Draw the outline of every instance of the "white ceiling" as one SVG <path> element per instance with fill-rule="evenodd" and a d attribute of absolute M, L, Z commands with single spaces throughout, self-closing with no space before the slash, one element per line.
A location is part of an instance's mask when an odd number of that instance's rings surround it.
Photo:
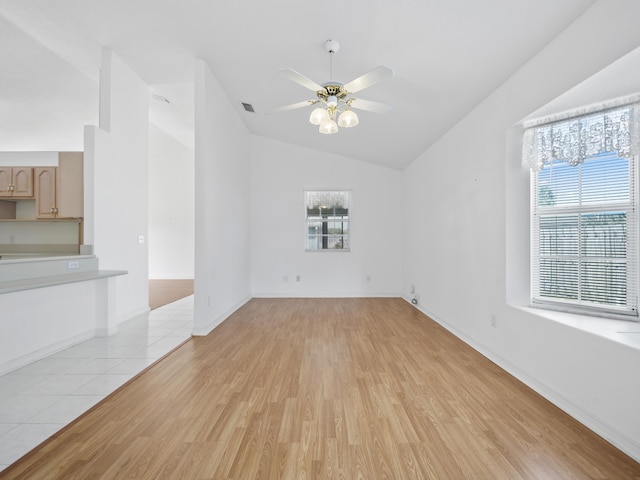
<path fill-rule="evenodd" d="M 0 150 L 82 150 L 82 125 L 98 123 L 98 73 L 101 47 L 111 48 L 151 86 L 151 92 L 168 98 L 171 104 L 151 99 L 151 120 L 187 145 L 193 145 L 193 58 L 205 58 L 251 133 L 402 170 L 433 142 L 593 4 L 594 0 L 235 0 L 231 2 L 192 0 L 0 0 Z M 321 135 L 307 120 L 311 108 L 266 115 L 273 108 L 310 99 L 314 94 L 277 73 L 280 68 L 290 67 L 319 83 L 329 80 L 329 58 L 323 44 L 328 38 L 340 41 L 341 51 L 334 56 L 333 77 L 345 83 L 383 63 L 395 70 L 394 78 L 360 92 L 357 97 L 392 104 L 397 108 L 389 115 L 359 112 L 360 125 L 331 136 Z M 252 103 L 256 113 L 246 113 L 240 102 Z"/>

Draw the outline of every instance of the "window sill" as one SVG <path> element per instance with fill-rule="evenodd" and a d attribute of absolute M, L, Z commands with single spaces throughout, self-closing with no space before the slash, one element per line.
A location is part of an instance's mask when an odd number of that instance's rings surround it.
<path fill-rule="evenodd" d="M 604 318 L 532 307 L 526 306 L 512 305 L 512 307 L 535 316 L 540 317 L 560 323 L 625 345 L 640 350 L 640 322 L 629 320 L 621 320 Z"/>
<path fill-rule="evenodd" d="M 306 249 L 305 252 L 307 253 L 326 252 L 343 252 L 350 253 L 351 250 L 349 249 L 316 249 L 312 250 Z"/>

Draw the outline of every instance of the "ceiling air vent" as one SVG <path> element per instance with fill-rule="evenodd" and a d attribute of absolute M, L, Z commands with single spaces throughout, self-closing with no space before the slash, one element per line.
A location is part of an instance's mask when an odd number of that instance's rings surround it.
<path fill-rule="evenodd" d="M 171 103 L 169 99 L 163 96 L 156 94 L 151 94 L 151 97 L 155 100 L 169 104 Z"/>
<path fill-rule="evenodd" d="M 243 108 L 244 106 L 245 111 L 253 113 L 255 113 L 253 106 L 251 104 L 242 102 Z"/>

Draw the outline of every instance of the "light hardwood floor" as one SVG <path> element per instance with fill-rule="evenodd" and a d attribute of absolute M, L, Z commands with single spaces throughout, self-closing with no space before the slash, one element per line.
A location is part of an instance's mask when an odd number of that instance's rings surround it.
<path fill-rule="evenodd" d="M 191 295 L 194 293 L 194 279 L 149 279 L 149 303 L 151 311 L 155 309 Z"/>
<path fill-rule="evenodd" d="M 403 301 L 399 299 L 253 299 L 206 337 L 194 338 L 102 402 L 42 446 L 0 474 L 4 478 L 52 479 L 123 478 L 148 479 L 171 478 L 202 479 L 405 479 L 640 479 L 640 465 L 584 427 Z"/>

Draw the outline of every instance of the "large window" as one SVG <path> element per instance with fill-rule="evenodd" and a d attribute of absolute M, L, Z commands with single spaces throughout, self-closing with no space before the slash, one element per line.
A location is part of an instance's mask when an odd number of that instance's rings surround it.
<path fill-rule="evenodd" d="M 637 317 L 638 275 L 637 255 L 638 243 L 636 158 L 630 129 L 633 107 L 625 107 L 532 128 L 525 135 L 525 148 L 532 166 L 532 241 L 532 265 L 531 300 L 533 305 L 604 315 L 628 315 Z"/>
<path fill-rule="evenodd" d="M 306 251 L 335 250 L 349 250 L 349 225 L 350 191 L 305 191 L 306 219 Z"/>

